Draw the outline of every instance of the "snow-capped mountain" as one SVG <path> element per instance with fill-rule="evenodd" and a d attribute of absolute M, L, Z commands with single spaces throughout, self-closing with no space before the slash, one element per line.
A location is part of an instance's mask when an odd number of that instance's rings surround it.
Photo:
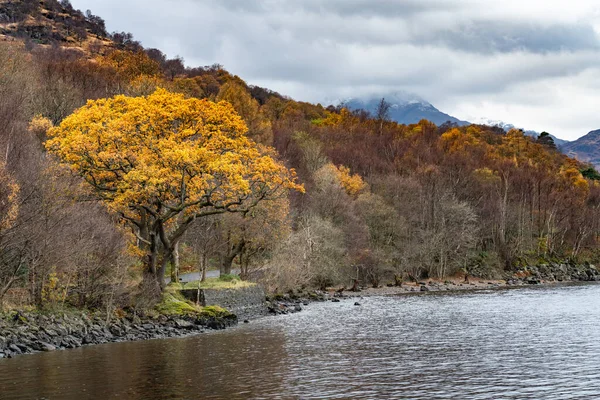
<path fill-rule="evenodd" d="M 472 123 L 491 126 L 497 126 L 501 128 L 505 131 L 515 128 L 522 129 L 525 134 L 536 138 L 539 136 L 539 132 L 522 128 L 500 120 L 496 120 L 485 118 L 477 118 L 471 122 L 464 121 L 443 112 L 439 110 L 427 101 L 414 94 L 403 92 L 396 92 L 382 96 L 373 96 L 362 98 L 353 98 L 343 101 L 337 101 L 333 104 L 342 104 L 346 107 L 352 110 L 363 109 L 375 115 L 380 102 L 383 97 L 390 106 L 389 115 L 390 119 L 402 124 L 414 124 L 423 119 L 429 120 L 437 125 L 443 124 L 447 122 L 455 123 L 461 126 L 469 125 Z M 560 148 L 569 142 L 550 135 L 553 139 L 556 145 Z"/>
<path fill-rule="evenodd" d="M 492 126 L 499 127 L 506 131 L 515 128 L 515 125 L 499 120 L 496 120 L 484 118 L 476 118 L 474 119 L 473 120 L 473 124 Z"/>
<path fill-rule="evenodd" d="M 391 106 L 389 112 L 390 119 L 402 124 L 414 124 L 423 119 L 429 120 L 437 125 L 443 124 L 447 122 L 455 123 L 461 126 L 470 124 L 469 122 L 460 120 L 454 117 L 440 111 L 430 103 L 422 99 L 415 95 L 401 92 L 397 92 L 383 96 L 374 96 L 362 99 L 353 98 L 342 102 L 345 106 L 352 110 L 364 109 L 372 114 L 376 113 L 379 104 L 382 98 Z"/>

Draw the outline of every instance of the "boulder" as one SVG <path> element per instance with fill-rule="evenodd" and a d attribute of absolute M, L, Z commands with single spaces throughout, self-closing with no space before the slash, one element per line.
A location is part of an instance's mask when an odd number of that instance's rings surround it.
<path fill-rule="evenodd" d="M 194 324 L 188 321 L 181 319 L 177 319 L 174 321 L 177 328 L 184 329 L 192 329 L 194 326 Z"/>
<path fill-rule="evenodd" d="M 54 345 L 47 343 L 41 343 L 41 350 L 47 352 L 56 350 L 56 348 Z"/>
<path fill-rule="evenodd" d="M 123 335 L 123 331 L 122 330 L 119 326 L 115 324 L 110 326 L 109 330 L 113 336 L 121 336 Z"/>
<path fill-rule="evenodd" d="M 55 331 L 61 336 L 67 336 L 69 333 L 68 328 L 61 324 L 57 324 L 55 327 Z"/>
<path fill-rule="evenodd" d="M 16 343 L 16 345 L 23 353 L 27 353 L 27 352 L 31 351 L 30 345 L 25 343 Z"/>
<path fill-rule="evenodd" d="M 96 341 L 95 340 L 92 334 L 85 335 L 82 341 L 83 344 L 92 344 Z"/>
<path fill-rule="evenodd" d="M 9 350 L 16 354 L 20 354 L 22 353 L 21 349 L 16 345 L 17 344 L 11 343 L 8 347 Z"/>

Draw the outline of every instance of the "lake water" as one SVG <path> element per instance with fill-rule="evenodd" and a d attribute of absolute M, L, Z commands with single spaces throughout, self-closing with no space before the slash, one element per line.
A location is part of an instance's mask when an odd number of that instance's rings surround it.
<path fill-rule="evenodd" d="M 0 360 L 0 399 L 337 399 L 599 399 L 600 393 L 600 285 L 581 285 L 560 287 L 494 291 L 475 293 L 437 294 L 396 297 L 375 297 L 360 299 L 362 306 L 354 306 L 354 300 L 309 305 L 302 313 L 259 320 L 226 331 L 210 333 L 188 338 L 104 345 Z"/>

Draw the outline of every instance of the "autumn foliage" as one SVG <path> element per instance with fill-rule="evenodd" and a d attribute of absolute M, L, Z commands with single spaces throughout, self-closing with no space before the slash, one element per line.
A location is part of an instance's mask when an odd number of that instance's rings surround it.
<path fill-rule="evenodd" d="M 373 116 L 366 112 L 296 101 L 265 88 L 250 85 L 218 64 L 189 68 L 180 57 L 169 58 L 158 49 L 145 49 L 126 32 L 107 34 L 102 18 L 73 10 L 68 2 L 30 0 L 2 6 L 12 22 L 5 34 L 20 38 L 27 23 L 42 27 L 38 39 L 0 43 L 0 148 L 4 149 L 0 171 L 0 303 L 5 292 L 27 292 L 27 302 L 41 305 L 58 302 L 91 307 L 135 304 L 149 281 L 154 288 L 163 286 L 168 269 L 175 281 L 179 270 L 190 272 L 218 266 L 225 273 L 239 267 L 244 278 L 262 280 L 273 290 L 283 291 L 309 285 L 324 288 L 354 282 L 376 285 L 411 278 L 443 277 L 465 273 L 485 277 L 505 277 L 517 266 L 550 262 L 597 262 L 600 257 L 600 175 L 591 167 L 559 153 L 548 134 L 533 139 L 516 130 L 505 132 L 497 127 L 438 125 L 425 121 L 406 126 L 388 120 L 383 111 Z"/>
<path fill-rule="evenodd" d="M 276 141 L 279 151 L 289 154 L 304 179 L 316 180 L 318 187 L 338 170 L 338 179 L 346 188 L 356 186 L 369 191 L 358 182 L 352 186 L 349 170 L 362 176 L 374 196 L 372 205 L 400 223 L 381 246 L 356 236 L 359 226 L 377 221 L 351 221 L 351 210 L 339 223 L 355 225 L 347 240 L 358 240 L 371 259 L 385 271 L 407 271 L 414 276 L 444 276 L 460 270 L 493 275 L 502 269 L 540 260 L 574 258 L 595 253 L 597 248 L 596 231 L 599 222 L 597 181 L 586 179 L 582 174 L 588 167 L 533 139 L 516 130 L 506 133 L 490 127 L 473 125 L 465 127 L 447 126 L 438 127 L 426 121 L 407 126 L 388 121 L 382 124 L 380 120 L 343 109 L 329 111 L 325 118 L 314 120 L 303 126 L 301 135 L 291 132 L 282 124 L 277 124 Z M 311 164 L 324 165 L 322 159 L 333 162 L 315 172 Z M 338 204 L 327 209 L 330 215 L 344 208 Z M 373 229 L 384 231 L 385 223 L 369 228 L 372 239 Z M 362 266 L 364 257 L 357 254 L 354 259 Z M 336 197 L 330 193 L 326 200 L 331 202 Z M 360 207 L 370 207 L 362 201 Z"/>
<path fill-rule="evenodd" d="M 164 272 L 174 247 L 190 224 L 200 217 L 230 212 L 246 213 L 262 201 L 285 197 L 288 189 L 303 190 L 294 180 L 294 174 L 268 155 L 263 155 L 254 143 L 245 137 L 247 127 L 228 102 L 215 103 L 205 100 L 185 99 L 183 95 L 173 94 L 161 89 L 149 96 L 135 98 L 123 96 L 90 102 L 63 121 L 59 127 L 50 130 L 46 147 L 86 180 L 111 209 L 119 213 L 123 219 L 131 224 L 142 248 L 148 252 L 148 269 L 162 284 Z"/>

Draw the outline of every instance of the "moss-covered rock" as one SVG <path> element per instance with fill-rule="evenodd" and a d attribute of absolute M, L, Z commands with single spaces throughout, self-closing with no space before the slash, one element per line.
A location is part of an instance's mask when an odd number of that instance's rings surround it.
<path fill-rule="evenodd" d="M 174 316 L 192 315 L 201 313 L 201 308 L 184 299 L 184 297 L 177 291 L 170 291 L 168 290 L 163 293 L 161 302 L 156 306 L 156 310 L 163 315 Z"/>
<path fill-rule="evenodd" d="M 204 307 L 199 306 L 185 299 L 181 293 L 174 287 L 168 287 L 162 295 L 162 301 L 156 307 L 156 311 L 164 316 L 171 317 L 180 317 L 196 324 L 206 326 L 215 329 L 222 329 L 237 323 L 237 316 L 224 308 L 215 305 Z"/>
<path fill-rule="evenodd" d="M 228 318 L 232 316 L 233 314 L 224 308 L 214 305 L 210 306 L 202 307 L 200 312 L 202 316 L 204 316 L 214 318 Z"/>

